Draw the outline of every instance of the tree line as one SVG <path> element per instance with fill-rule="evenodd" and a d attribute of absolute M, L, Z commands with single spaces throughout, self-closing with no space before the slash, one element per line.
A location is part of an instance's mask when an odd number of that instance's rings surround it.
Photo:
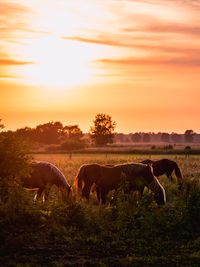
<path fill-rule="evenodd" d="M 14 131 L 8 130 L 10 131 L 2 131 L 0 134 L 1 137 L 11 135 L 17 138 L 40 144 L 48 145 L 53 144 L 55 145 L 60 143 L 63 149 L 77 148 L 81 148 L 91 143 L 98 145 L 103 145 L 108 143 L 112 143 L 114 138 L 114 131 L 116 126 L 116 122 L 112 120 L 111 116 L 102 113 L 98 113 L 93 121 L 93 126 L 90 127 L 89 136 L 89 140 L 85 139 L 83 133 L 79 126 L 80 125 L 66 125 L 64 126 L 61 122 L 57 121 L 55 122 L 53 121 L 39 125 L 34 128 L 28 127 L 21 128 Z M 0 129 L 4 128 L 4 124 L 0 124 Z"/>
<path fill-rule="evenodd" d="M 199 143 L 200 142 L 200 138 L 199 134 L 197 134 L 192 130 L 186 130 L 184 134 L 180 134 L 172 132 L 171 134 L 163 132 L 156 133 L 152 132 L 149 133 L 139 132 L 127 134 L 120 133 L 122 134 L 117 134 L 115 137 L 115 141 L 124 143 L 129 142 L 139 143 L 162 142 L 168 143 L 171 142 L 175 143 L 179 143 L 183 142 L 190 143 L 194 142 L 196 139 Z"/>
<path fill-rule="evenodd" d="M 159 134 L 151 133 L 147 133 L 139 132 L 127 134 L 119 133 L 115 133 L 116 123 L 111 116 L 102 113 L 98 113 L 95 117 L 93 124 L 90 128 L 89 132 L 85 135 L 77 124 L 73 125 L 64 125 L 58 121 L 53 121 L 46 123 L 38 125 L 34 128 L 28 127 L 21 128 L 14 131 L 1 131 L 0 136 L 4 136 L 11 135 L 17 138 L 29 141 L 33 143 L 48 145 L 61 145 L 61 149 L 76 149 L 83 148 L 92 144 L 99 146 L 105 145 L 109 143 L 117 142 L 121 143 L 130 142 L 138 143 L 142 142 L 146 143 L 151 142 L 175 142 L 173 143 L 185 142 L 189 143 L 193 142 L 196 134 L 193 130 L 186 130 L 184 134 L 170 133 L 157 133 Z M 4 125 L 0 123 L 0 129 L 4 129 Z"/>

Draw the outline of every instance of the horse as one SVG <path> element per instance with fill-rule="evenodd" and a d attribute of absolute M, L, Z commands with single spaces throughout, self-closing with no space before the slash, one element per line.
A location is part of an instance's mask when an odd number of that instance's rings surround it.
<path fill-rule="evenodd" d="M 23 187 L 30 190 L 38 190 L 34 197 L 34 201 L 37 201 L 43 193 L 43 202 L 47 201 L 51 187 L 55 184 L 58 188 L 62 189 L 62 193 L 66 192 L 68 197 L 72 191 L 72 187 L 70 186 L 62 172 L 55 166 L 52 164 L 48 162 L 42 161 L 34 161 L 30 163 L 31 170 L 30 177 L 20 177 L 20 180 Z"/>
<path fill-rule="evenodd" d="M 164 174 L 166 174 L 166 175 L 171 181 L 172 183 L 172 172 L 175 171 L 176 179 L 179 186 L 181 186 L 182 174 L 180 169 L 176 162 L 168 159 L 164 159 L 153 161 L 149 159 L 143 161 L 140 163 L 147 164 L 152 164 L 154 174 L 158 177 Z"/>
<path fill-rule="evenodd" d="M 154 193 L 154 197 L 158 205 L 164 205 L 166 201 L 165 191 L 161 184 L 159 183 L 158 179 L 154 176 L 152 167 L 149 165 L 138 163 L 130 163 L 126 164 L 122 164 L 113 166 L 104 166 L 97 164 L 90 164 L 82 165 L 79 170 L 76 178 L 74 183 L 76 187 L 78 192 L 89 201 L 90 190 L 93 185 L 95 185 L 97 192 L 97 197 L 99 201 L 105 204 L 106 200 L 106 196 L 109 191 L 118 189 L 123 182 L 126 181 L 129 183 L 128 194 L 131 190 L 138 191 L 142 194 L 145 186 L 146 186 Z"/>

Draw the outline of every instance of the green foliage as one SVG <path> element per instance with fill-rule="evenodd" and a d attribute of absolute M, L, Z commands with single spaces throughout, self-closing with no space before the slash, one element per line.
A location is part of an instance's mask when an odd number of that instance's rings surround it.
<path fill-rule="evenodd" d="M 22 176 L 26 176 L 28 175 L 30 170 L 29 165 L 28 163 L 30 158 L 27 154 L 27 147 L 25 143 L 20 139 L 15 138 L 11 133 L 10 135 L 6 135 L 6 136 L 1 138 L 0 143 L 0 200 L 4 202 L 8 200 L 10 192 L 9 188 L 11 187 L 10 183 L 15 181 L 18 177 Z"/>
<path fill-rule="evenodd" d="M 15 178 L 18 176 L 22 175 L 27 174 L 28 168 L 28 161 L 30 158 L 27 153 L 28 149 L 27 144 L 20 139 L 16 138 L 11 134 L 1 138 L 0 143 L 0 179 L 7 178 Z"/>
<path fill-rule="evenodd" d="M 171 182 L 166 176 L 159 177 L 161 183 L 166 190 L 167 204 L 160 208 L 155 202 L 152 194 L 146 188 L 141 199 L 135 194 L 126 195 L 120 189 L 111 206 L 108 201 L 112 198 L 113 192 L 109 195 L 106 205 L 98 206 L 92 195 L 90 203 L 81 198 L 74 197 L 68 200 L 58 197 L 58 192 L 56 188 L 52 188 L 51 196 L 47 205 L 40 202 L 34 203 L 32 193 L 26 191 L 14 181 L 7 180 L 8 198 L 6 202 L 0 202 L 0 247 L 4 249 L 0 262 L 1 266 L 7 266 L 4 262 L 11 266 L 30 264 L 30 266 L 66 266 L 70 259 L 70 264 L 86 266 L 91 264 L 98 266 L 198 266 L 199 261 L 200 227 L 200 208 L 199 157 L 188 158 L 180 157 L 175 159 L 183 171 L 184 176 L 181 192 L 175 182 Z M 81 164 L 94 161 L 104 164 L 121 163 L 129 161 L 141 161 L 141 156 L 133 157 L 117 156 L 107 159 L 97 158 L 93 155 L 84 155 L 84 158 L 75 158 L 69 162 L 68 160 L 52 159 L 61 170 L 68 177 L 71 184 Z M 16 254 L 12 253 L 14 247 Z"/>

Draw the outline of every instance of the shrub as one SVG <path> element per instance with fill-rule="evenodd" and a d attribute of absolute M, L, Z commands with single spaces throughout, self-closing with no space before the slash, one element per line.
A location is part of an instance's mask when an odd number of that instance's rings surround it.
<path fill-rule="evenodd" d="M 63 150 L 69 151 L 74 150 L 81 149 L 85 148 L 85 142 L 82 140 L 66 140 L 66 141 L 62 143 L 60 147 L 62 151 Z"/>
<path fill-rule="evenodd" d="M 30 170 L 29 163 L 30 155 L 29 157 L 27 153 L 28 149 L 25 143 L 20 139 L 16 138 L 12 135 L 5 135 L 7 136 L 1 138 L 0 143 L 0 197 L 2 201 L 6 201 L 8 197 L 9 193 L 9 186 L 10 181 L 15 181 L 18 177 L 28 175 Z"/>

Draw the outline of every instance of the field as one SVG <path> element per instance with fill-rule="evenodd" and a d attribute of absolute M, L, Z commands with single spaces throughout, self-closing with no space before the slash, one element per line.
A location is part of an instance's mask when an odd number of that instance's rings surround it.
<path fill-rule="evenodd" d="M 194 154 L 187 157 L 183 155 L 152 155 L 151 159 L 169 158 L 177 162 L 183 173 L 184 179 L 184 185 L 182 191 L 178 190 L 176 182 L 171 183 L 164 175 L 158 178 L 166 190 L 167 204 L 163 207 L 158 207 L 149 191 L 145 190 L 144 195 L 141 200 L 137 200 L 134 194 L 125 199 L 120 193 L 115 204 L 99 206 L 93 194 L 90 203 L 78 197 L 68 200 L 62 200 L 57 188 L 53 188 L 48 204 L 43 204 L 40 200 L 37 204 L 33 202 L 33 193 L 18 186 L 10 188 L 10 198 L 6 205 L 0 205 L 0 243 L 1 250 L 0 266 L 7 266 L 116 266 L 199 266 L 200 260 L 200 188 L 199 184 L 200 174 L 200 156 Z M 34 159 L 48 161 L 56 165 L 64 174 L 70 184 L 72 184 L 80 166 L 85 163 L 116 164 L 128 162 L 139 162 L 151 156 L 125 154 L 91 154 L 84 154 L 33 154 Z"/>

